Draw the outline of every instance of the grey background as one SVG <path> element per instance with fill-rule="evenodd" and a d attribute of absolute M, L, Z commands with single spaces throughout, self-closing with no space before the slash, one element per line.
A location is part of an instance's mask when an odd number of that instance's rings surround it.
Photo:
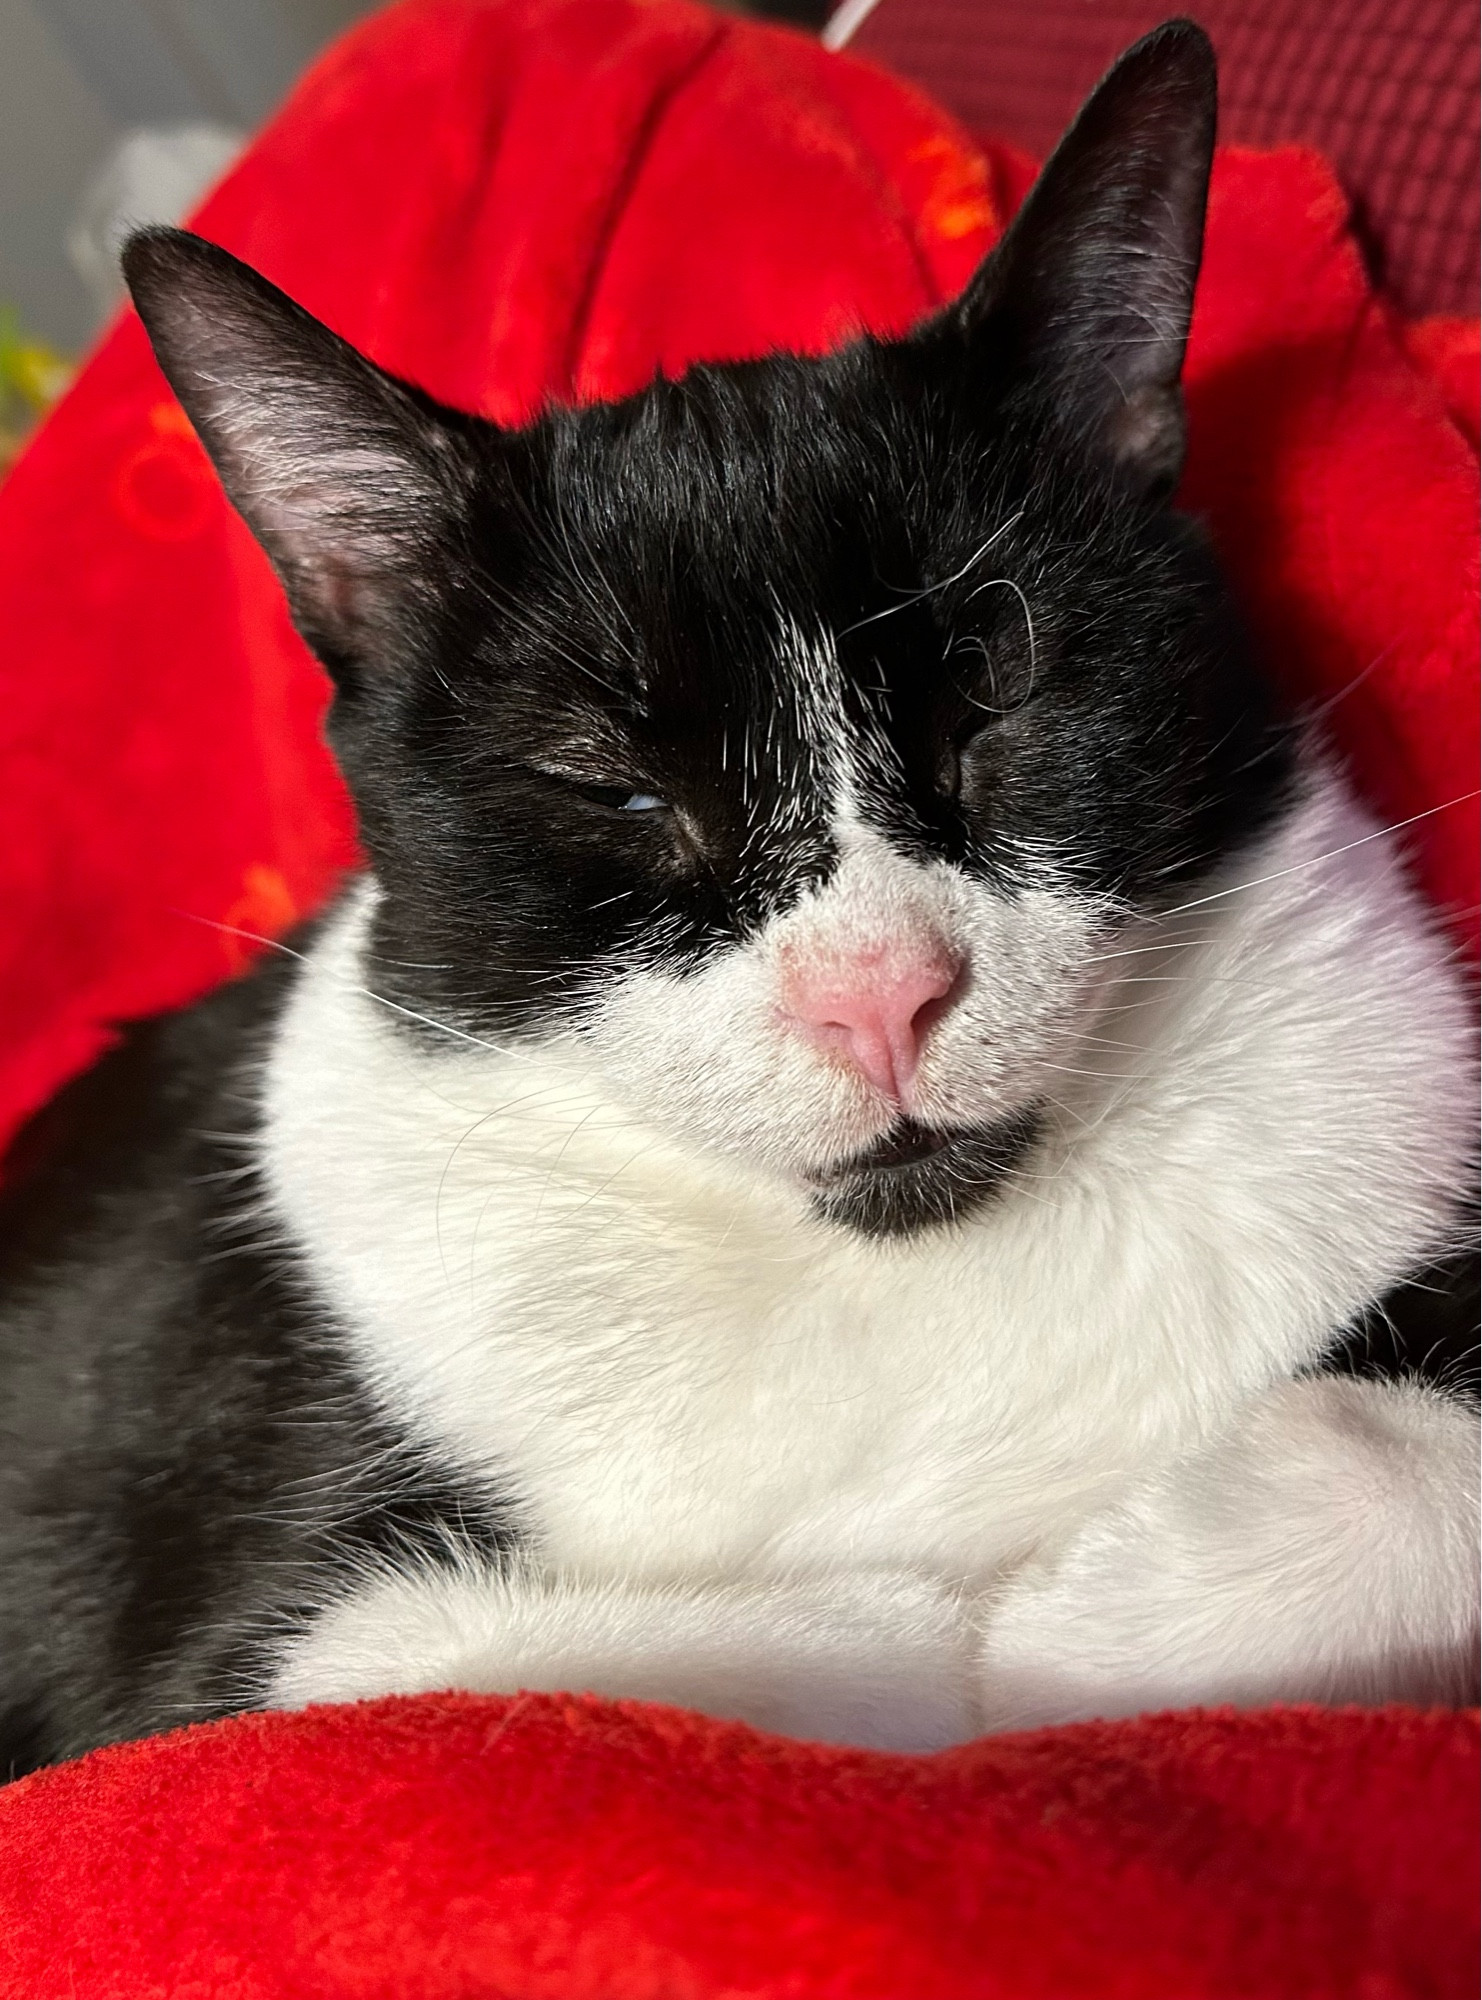
<path fill-rule="evenodd" d="M 199 119 L 250 131 L 262 121 L 323 42 L 371 8 L 364 0 L 0 0 L 0 303 L 17 307 L 27 328 L 72 354 L 95 332 L 98 309 L 67 257 L 64 239 L 84 188 L 126 130 Z"/>

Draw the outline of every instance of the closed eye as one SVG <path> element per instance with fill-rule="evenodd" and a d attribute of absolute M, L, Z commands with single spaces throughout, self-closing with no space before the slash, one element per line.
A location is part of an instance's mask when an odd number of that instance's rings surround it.
<path fill-rule="evenodd" d="M 650 813 L 670 810 L 669 802 L 657 796 L 621 787 L 609 787 L 582 785 L 575 787 L 592 802 L 609 808 L 632 813 Z"/>
<path fill-rule="evenodd" d="M 661 796 L 637 789 L 630 784 L 593 782 L 572 769 L 544 764 L 526 766 L 542 778 L 605 809 L 640 814 L 666 813 L 672 810 L 670 802 Z"/>

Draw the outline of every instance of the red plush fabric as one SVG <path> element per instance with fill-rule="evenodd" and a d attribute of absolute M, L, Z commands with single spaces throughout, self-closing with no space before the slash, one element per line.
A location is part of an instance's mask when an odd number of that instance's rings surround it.
<path fill-rule="evenodd" d="M 379 360 L 448 400 L 514 422 L 548 397 L 616 395 L 691 360 L 837 342 L 859 326 L 898 331 L 959 289 L 1028 176 L 1011 148 L 976 149 L 941 111 L 880 72 L 779 30 L 726 19 L 680 0 L 416 0 L 375 19 L 330 52 L 199 215 L 197 226 L 252 262 Z M 317 734 L 323 679 L 293 634 L 269 569 L 224 501 L 130 314 L 112 332 L 0 493 L 0 1139 L 105 1045 L 111 1022 L 188 1001 L 246 960 L 245 932 L 279 933 L 318 902 L 353 852 L 349 808 Z M 1208 515 L 1261 641 L 1294 688 L 1317 699 L 1383 813 L 1410 820 L 1417 871 L 1459 936 L 1475 935 L 1475 815 L 1452 802 L 1476 786 L 1475 461 L 1435 380 L 1414 362 L 1367 288 L 1334 181 L 1317 157 L 1291 151 L 1220 159 L 1189 368 L 1193 439 L 1187 497 Z"/>
<path fill-rule="evenodd" d="M 1477 319 L 1436 314 L 1413 323 L 1403 331 L 1407 348 L 1419 368 L 1433 379 L 1446 400 L 1452 416 L 1475 451 L 1478 445 L 1482 400 L 1482 330 Z"/>
<path fill-rule="evenodd" d="M 1476 1717 L 1396 1711 L 1196 1712 L 987 1740 L 935 1757 L 895 1757 L 800 1744 L 661 1708 L 554 1697 L 435 1696 L 240 1720 L 105 1752 L 0 1791 L 0 1997 L 12 2000 L 551 2000 L 1203 2000 L 1472 2000 L 1476 1992 Z"/>

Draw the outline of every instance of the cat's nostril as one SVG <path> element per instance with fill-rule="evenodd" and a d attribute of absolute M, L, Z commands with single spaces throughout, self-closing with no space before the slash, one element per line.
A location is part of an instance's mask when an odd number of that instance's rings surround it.
<path fill-rule="evenodd" d="M 940 989 L 930 994 L 917 1008 L 911 1019 L 911 1031 L 919 1048 L 932 1026 L 950 1011 L 955 1002 L 960 983 L 960 968 L 955 968 Z"/>
<path fill-rule="evenodd" d="M 879 1091 L 902 1102 L 914 1078 L 924 1038 L 954 1003 L 962 962 L 946 948 L 905 958 L 882 956 L 810 970 L 798 970 L 785 982 L 783 1011 L 816 1040 L 842 1051 Z"/>

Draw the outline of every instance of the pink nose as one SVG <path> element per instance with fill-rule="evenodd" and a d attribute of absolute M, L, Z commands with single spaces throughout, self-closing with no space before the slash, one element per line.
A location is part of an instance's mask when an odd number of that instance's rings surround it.
<path fill-rule="evenodd" d="M 941 1005 L 957 980 L 961 962 L 944 949 L 938 952 L 901 957 L 885 954 L 817 968 L 797 966 L 783 982 L 783 1011 L 820 1044 L 839 1048 L 880 1092 L 902 1102 L 916 1072 L 925 1033 L 945 1010 Z"/>

